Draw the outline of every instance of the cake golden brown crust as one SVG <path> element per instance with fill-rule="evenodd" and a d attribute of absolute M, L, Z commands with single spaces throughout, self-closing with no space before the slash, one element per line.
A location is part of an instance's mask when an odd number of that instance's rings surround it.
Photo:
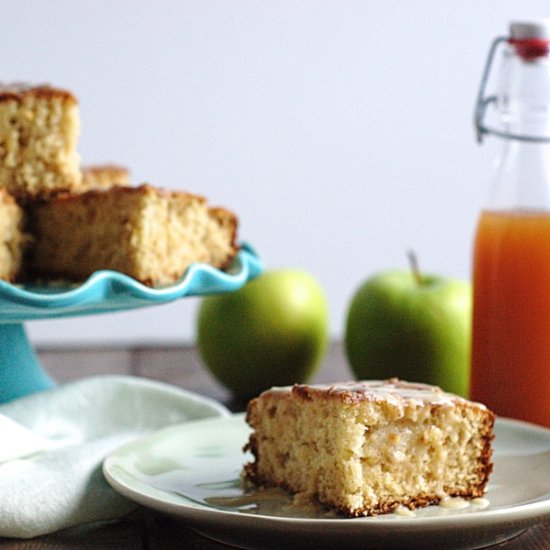
<path fill-rule="evenodd" d="M 10 100 L 21 102 L 27 97 L 32 96 L 36 98 L 50 99 L 57 98 L 74 103 L 78 103 L 77 98 L 69 91 L 53 87 L 47 84 L 35 85 L 24 83 L 0 83 L 0 102 L 4 102 Z"/>
<path fill-rule="evenodd" d="M 388 513 L 400 506 L 415 508 L 437 503 L 447 497 L 475 498 L 483 495 L 492 469 L 492 449 L 494 414 L 483 406 L 444 392 L 432 386 L 407 383 L 393 379 L 386 381 L 356 382 L 321 386 L 299 385 L 268 390 L 248 404 L 246 419 L 254 430 L 245 448 L 253 454 L 253 461 L 245 465 L 244 476 L 258 486 L 279 486 L 295 494 L 307 495 L 351 517 Z"/>
<path fill-rule="evenodd" d="M 161 189 L 145 184 L 138 187 L 116 186 L 106 190 L 94 190 L 81 194 L 66 194 L 46 202 L 37 202 L 30 209 L 31 228 L 36 240 L 31 261 L 33 272 L 40 278 L 54 277 L 81 280 L 101 269 L 109 269 L 122 272 L 150 286 L 170 284 L 178 280 L 192 263 L 206 263 L 218 268 L 225 268 L 236 254 L 237 217 L 225 209 L 210 209 L 204 197 L 184 192 Z"/>

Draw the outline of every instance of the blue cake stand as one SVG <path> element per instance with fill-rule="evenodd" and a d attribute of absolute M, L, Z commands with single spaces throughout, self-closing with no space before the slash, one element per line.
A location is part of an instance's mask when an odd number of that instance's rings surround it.
<path fill-rule="evenodd" d="M 249 245 L 243 244 L 231 265 L 223 271 L 204 264 L 193 264 L 176 284 L 154 288 L 148 287 L 128 276 L 117 272 L 105 270 L 96 272 L 80 285 L 14 285 L 0 280 L 0 402 L 6 402 L 25 395 L 53 387 L 55 383 L 42 367 L 27 337 L 23 322 L 32 320 L 89 315 L 127 310 L 170 302 L 186 296 L 203 296 L 237 290 L 248 281 L 260 274 L 263 268 L 261 261 Z"/>

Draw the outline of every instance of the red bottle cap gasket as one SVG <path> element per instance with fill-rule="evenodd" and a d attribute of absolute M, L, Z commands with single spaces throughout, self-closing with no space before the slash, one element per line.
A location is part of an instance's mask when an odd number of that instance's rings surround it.
<path fill-rule="evenodd" d="M 533 60 L 537 58 L 547 56 L 550 49 L 550 40 L 536 38 L 520 39 L 510 38 L 509 43 L 514 46 L 518 55 L 523 59 L 527 61 Z"/>

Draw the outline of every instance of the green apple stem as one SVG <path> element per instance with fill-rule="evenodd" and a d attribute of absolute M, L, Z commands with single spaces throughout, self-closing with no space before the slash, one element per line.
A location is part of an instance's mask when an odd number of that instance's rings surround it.
<path fill-rule="evenodd" d="M 419 286 L 422 284 L 422 278 L 421 273 L 419 267 L 417 256 L 414 250 L 408 250 L 407 255 L 411 270 L 416 281 Z"/>

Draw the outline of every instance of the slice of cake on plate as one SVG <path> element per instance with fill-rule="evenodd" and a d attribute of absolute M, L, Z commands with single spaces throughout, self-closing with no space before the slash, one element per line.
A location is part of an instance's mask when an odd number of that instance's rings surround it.
<path fill-rule="evenodd" d="M 105 269 L 120 271 L 150 286 L 169 284 L 178 280 L 192 263 L 205 263 L 217 268 L 226 268 L 237 252 L 236 243 L 237 217 L 224 208 L 211 208 L 204 197 L 184 192 L 164 190 L 145 184 L 137 187 L 116 186 L 104 191 L 90 191 L 86 193 L 61 196 L 46 202 L 37 202 L 29 206 L 30 227 L 35 239 L 31 261 L 31 269 L 35 276 L 43 278 L 64 278 L 82 281 L 95 271 Z"/>
<path fill-rule="evenodd" d="M 0 185 L 18 198 L 48 197 L 63 191 L 72 191 L 81 183 L 81 175 L 79 156 L 76 149 L 80 126 L 78 102 L 74 95 L 67 91 L 47 86 L 32 86 L 21 84 L 0 85 Z"/>
<path fill-rule="evenodd" d="M 352 517 L 388 513 L 401 506 L 415 508 L 437 503 L 445 498 L 459 496 L 469 499 L 483 496 L 492 468 L 492 447 L 494 414 L 484 406 L 444 392 L 437 387 L 392 379 L 385 381 L 366 381 L 327 385 L 298 385 L 267 390 L 248 404 L 246 419 L 253 431 L 245 448 L 253 454 L 254 460 L 245 466 L 244 476 L 256 485 L 283 487 L 292 493 L 313 498 Z"/>

